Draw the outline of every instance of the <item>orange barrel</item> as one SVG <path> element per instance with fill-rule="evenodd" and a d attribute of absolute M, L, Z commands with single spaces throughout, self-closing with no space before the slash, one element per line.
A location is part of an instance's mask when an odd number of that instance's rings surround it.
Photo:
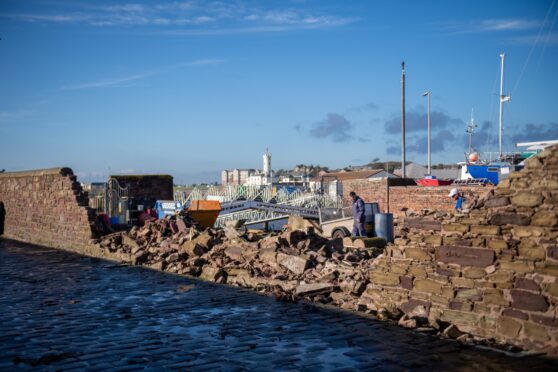
<path fill-rule="evenodd" d="M 221 210 L 221 206 L 219 201 L 211 200 L 193 200 L 188 210 L 188 211 L 193 219 L 199 222 L 201 228 L 208 228 L 213 226 L 216 221 L 219 214 Z"/>

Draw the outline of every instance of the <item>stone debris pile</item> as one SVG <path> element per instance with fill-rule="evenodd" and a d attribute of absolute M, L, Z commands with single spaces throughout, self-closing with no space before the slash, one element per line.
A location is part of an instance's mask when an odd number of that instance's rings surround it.
<path fill-rule="evenodd" d="M 154 269 L 201 278 L 205 280 L 249 288 L 274 295 L 283 300 L 294 300 L 302 298 L 321 303 L 331 303 L 347 309 L 357 309 L 360 297 L 369 282 L 368 271 L 375 257 L 382 253 L 386 244 L 382 238 L 362 238 L 328 239 L 323 237 L 317 224 L 299 217 L 290 217 L 288 226 L 281 233 L 264 233 L 260 231 L 239 232 L 231 225 L 221 229 L 199 229 L 195 222 L 185 213 L 151 222 L 142 227 L 134 227 L 129 231 L 107 235 L 97 245 L 116 258 L 134 265 L 148 266 Z"/>

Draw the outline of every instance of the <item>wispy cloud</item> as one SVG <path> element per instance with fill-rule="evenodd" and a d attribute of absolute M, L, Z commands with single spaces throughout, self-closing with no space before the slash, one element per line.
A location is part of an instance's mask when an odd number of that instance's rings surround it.
<path fill-rule="evenodd" d="M 95 6 L 65 5 L 54 11 L 50 8 L 45 8 L 44 12 L 22 13 L 0 13 L 0 17 L 29 22 L 80 24 L 99 27 L 117 27 L 146 26 L 164 28 L 174 27 L 168 33 L 178 35 L 211 35 L 260 32 L 274 32 L 298 30 L 309 30 L 341 26 L 354 22 L 356 18 L 338 16 L 300 7 L 294 8 L 262 8 L 262 6 L 250 6 L 240 2 L 171 1 L 157 4 L 150 3 L 140 4 L 131 3 L 106 6 Z"/>
<path fill-rule="evenodd" d="M 310 134 L 314 137 L 320 139 L 330 138 L 335 142 L 345 142 L 353 139 L 351 132 L 354 127 L 343 115 L 333 113 L 329 113 L 325 120 L 315 123 L 310 130 Z"/>
<path fill-rule="evenodd" d="M 109 79 L 104 79 L 99 81 L 93 82 L 69 85 L 65 85 L 60 88 L 63 90 L 75 90 L 95 88 L 120 87 L 130 86 L 124 83 L 128 83 L 144 79 L 148 77 L 158 75 L 180 67 L 214 65 L 225 62 L 225 59 L 199 59 L 188 62 L 169 66 L 161 68 L 150 70 L 135 74 Z"/>
<path fill-rule="evenodd" d="M 541 26 L 541 22 L 537 20 L 525 19 L 484 19 L 486 20 L 481 20 L 462 22 L 453 22 L 443 25 L 445 29 L 451 32 L 458 33 L 472 33 L 521 31 L 537 29 Z"/>
<path fill-rule="evenodd" d="M 33 110 L 18 110 L 14 111 L 0 111 L 0 123 L 8 123 L 17 122 L 23 119 L 27 118 L 35 113 L 35 111 Z"/>

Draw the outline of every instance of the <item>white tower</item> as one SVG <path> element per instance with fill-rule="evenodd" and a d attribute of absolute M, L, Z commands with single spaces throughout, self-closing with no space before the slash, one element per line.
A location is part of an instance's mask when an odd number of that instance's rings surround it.
<path fill-rule="evenodd" d="M 264 177 L 270 177 L 271 175 L 271 155 L 268 150 L 267 148 L 266 151 L 263 155 L 263 173 Z"/>

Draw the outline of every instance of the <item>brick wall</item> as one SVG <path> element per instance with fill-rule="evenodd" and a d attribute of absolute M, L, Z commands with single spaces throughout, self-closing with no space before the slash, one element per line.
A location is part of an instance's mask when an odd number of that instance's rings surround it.
<path fill-rule="evenodd" d="M 121 187 L 128 187 L 128 196 L 134 198 L 142 199 L 165 200 L 173 200 L 173 177 L 169 175 L 113 175 L 109 177 L 109 185 L 111 185 L 110 179 L 116 179 Z"/>
<path fill-rule="evenodd" d="M 448 196 L 449 192 L 454 186 L 425 187 L 413 185 L 406 186 L 397 184 L 405 180 L 385 179 L 372 179 L 370 180 L 352 180 L 343 182 L 343 197 L 345 203 L 350 203 L 349 191 L 354 191 L 367 202 L 379 202 L 381 211 L 386 213 L 389 206 L 389 212 L 397 216 L 401 216 L 405 215 L 405 210 L 410 210 L 419 211 L 423 209 L 431 209 L 443 211 L 450 211 L 454 208 L 454 204 Z M 464 193 L 469 200 L 473 200 L 478 197 L 492 190 L 493 186 L 463 186 L 458 189 Z M 390 182 L 389 193 L 389 198 L 387 187 L 388 180 Z"/>
<path fill-rule="evenodd" d="M 390 312 L 404 312 L 409 320 L 425 318 L 431 324 L 443 322 L 454 324 L 459 332 L 464 332 L 478 338 L 513 344 L 528 350 L 538 350 L 558 356 L 558 145 L 527 161 L 525 169 L 512 175 L 485 196 L 477 200 L 468 213 L 446 216 L 435 214 L 419 219 L 406 219 L 402 233 L 388 249 L 383 257 L 378 258 L 373 269 L 369 273 L 370 281 L 363 297 L 363 304 L 374 310 L 386 309 Z"/>
<path fill-rule="evenodd" d="M 4 173 L 0 174 L 0 201 L 4 206 L 5 210 L 4 237 L 42 245 L 80 251 L 84 246 L 88 246 L 90 240 L 93 236 L 93 227 L 95 216 L 95 212 L 87 206 L 88 202 L 86 194 L 82 190 L 71 169 L 67 168 L 56 168 L 32 171 Z"/>

